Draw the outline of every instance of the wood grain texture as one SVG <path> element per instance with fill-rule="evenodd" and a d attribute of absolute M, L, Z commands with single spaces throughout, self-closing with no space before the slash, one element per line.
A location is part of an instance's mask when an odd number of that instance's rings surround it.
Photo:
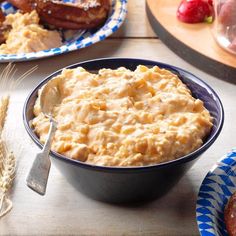
<path fill-rule="evenodd" d="M 160 38 L 169 48 L 189 62 L 203 70 L 216 76 L 230 81 L 236 81 L 236 55 L 230 54 L 219 46 L 216 42 L 213 36 L 213 24 L 200 23 L 198 24 L 188 24 L 180 22 L 176 17 L 176 13 L 180 0 L 146 0 L 146 6 L 149 20 L 154 30 Z"/>
<path fill-rule="evenodd" d="M 128 12 L 127 17 L 123 25 L 120 30 L 119 30 L 114 34 L 109 37 L 114 38 L 132 37 L 131 38 L 143 37 L 147 38 L 148 37 L 152 37 L 157 38 L 157 36 L 152 29 L 148 21 L 145 10 L 145 0 L 128 0 Z"/>

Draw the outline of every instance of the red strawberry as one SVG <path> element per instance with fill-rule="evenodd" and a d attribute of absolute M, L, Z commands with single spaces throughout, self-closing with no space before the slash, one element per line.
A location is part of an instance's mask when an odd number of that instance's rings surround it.
<path fill-rule="evenodd" d="M 177 13 L 177 18 L 181 21 L 185 22 L 186 23 L 197 23 L 207 21 L 209 22 L 210 17 L 212 21 L 213 13 L 212 0 L 182 0 L 182 1 L 179 6 Z"/>
<path fill-rule="evenodd" d="M 213 0 L 208 0 L 208 4 L 212 6 L 213 6 Z"/>

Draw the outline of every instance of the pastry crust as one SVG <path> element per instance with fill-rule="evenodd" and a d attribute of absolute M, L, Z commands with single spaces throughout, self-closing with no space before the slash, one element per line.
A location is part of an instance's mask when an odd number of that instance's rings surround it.
<path fill-rule="evenodd" d="M 236 191 L 230 198 L 225 208 L 224 213 L 224 217 L 227 231 L 228 231 L 229 236 L 236 236 Z"/>
<path fill-rule="evenodd" d="M 5 26 L 4 27 L 3 23 L 5 19 L 5 17 L 1 9 L 0 10 L 0 44 L 4 43 L 6 39 L 5 34 L 6 30 L 7 30 Z"/>
<path fill-rule="evenodd" d="M 100 25 L 104 22 L 107 17 L 109 11 L 110 5 L 110 0 L 78 0 L 73 3 L 66 3 L 61 1 L 43 0 L 9 0 L 13 5 L 25 12 L 30 12 L 35 9 L 39 15 L 41 20 L 46 23 L 53 25 L 59 28 L 72 29 L 87 29 L 96 27 Z"/>

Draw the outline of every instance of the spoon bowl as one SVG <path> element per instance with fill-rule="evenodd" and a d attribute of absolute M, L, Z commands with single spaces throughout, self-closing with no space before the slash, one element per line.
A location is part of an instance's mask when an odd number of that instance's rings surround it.
<path fill-rule="evenodd" d="M 52 116 L 52 112 L 55 106 L 59 104 L 61 101 L 61 94 L 59 86 L 61 81 L 61 77 L 55 77 L 55 78 L 49 81 L 48 82 L 48 83 L 44 85 L 41 91 L 40 98 L 39 96 L 40 101 L 40 105 L 41 109 L 45 116 L 46 116 L 49 118 L 53 117 Z"/>
<path fill-rule="evenodd" d="M 52 140 L 54 136 L 57 127 L 57 123 L 53 117 L 53 110 L 55 106 L 61 102 L 61 95 L 60 91 L 59 86 L 61 79 L 60 77 L 56 77 L 43 86 L 39 99 L 41 109 L 44 115 L 50 119 L 50 126 L 47 139 L 43 148 L 42 152 L 38 153 L 32 165 L 26 180 L 27 186 L 39 194 L 44 195 L 46 191 L 47 184 L 51 163 L 49 156 Z"/>

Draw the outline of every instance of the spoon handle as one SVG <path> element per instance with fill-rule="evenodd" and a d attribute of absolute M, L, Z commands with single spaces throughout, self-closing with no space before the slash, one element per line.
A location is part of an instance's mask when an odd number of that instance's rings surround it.
<path fill-rule="evenodd" d="M 42 152 L 37 154 L 35 159 L 32 165 L 28 175 L 26 179 L 27 186 L 36 192 L 42 195 L 44 195 L 46 191 L 47 182 L 50 169 L 51 163 L 49 156 L 50 148 L 51 148 L 52 138 L 54 135 L 57 127 L 56 122 L 52 119 L 50 119 L 50 127 L 47 139 L 43 148 Z"/>

